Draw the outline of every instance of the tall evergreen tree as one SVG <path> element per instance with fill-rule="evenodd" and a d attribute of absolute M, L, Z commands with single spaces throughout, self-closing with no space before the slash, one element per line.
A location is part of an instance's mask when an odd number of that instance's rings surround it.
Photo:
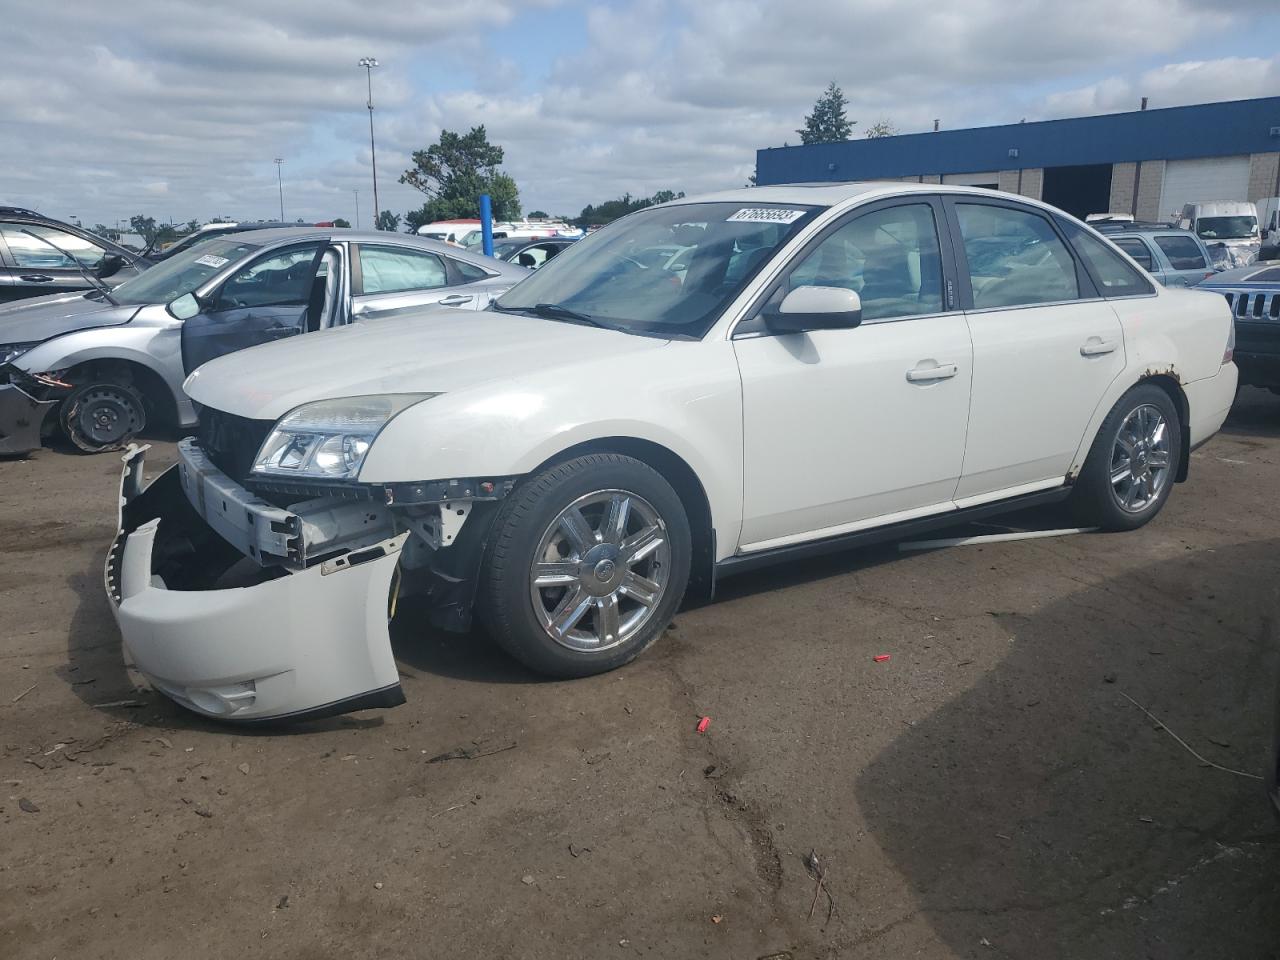
<path fill-rule="evenodd" d="M 811 144 L 846 141 L 850 138 L 855 121 L 851 121 L 847 118 L 845 110 L 848 102 L 840 88 L 833 80 L 824 92 L 816 101 L 812 112 L 806 116 L 804 127 L 796 131 L 801 136 L 802 144 Z"/>

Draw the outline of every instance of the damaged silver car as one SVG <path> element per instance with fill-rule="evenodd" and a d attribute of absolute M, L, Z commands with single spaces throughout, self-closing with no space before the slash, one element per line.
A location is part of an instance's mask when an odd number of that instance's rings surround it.
<path fill-rule="evenodd" d="M 85 453 L 122 449 L 150 423 L 159 421 L 184 429 L 197 425 L 197 410 L 181 388 L 185 377 L 208 360 L 251 346 L 367 320 L 382 319 L 433 303 L 478 311 L 531 271 L 421 238 L 391 233 L 305 227 L 262 230 L 209 239 L 114 287 L 34 299 L 0 308 L 0 454 L 22 454 L 41 447 L 43 438 L 58 430 Z"/>

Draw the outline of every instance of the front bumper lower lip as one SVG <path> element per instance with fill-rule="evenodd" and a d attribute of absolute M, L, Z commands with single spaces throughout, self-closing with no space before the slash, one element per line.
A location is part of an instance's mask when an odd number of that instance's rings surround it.
<path fill-rule="evenodd" d="M 41 448 L 44 422 L 53 408 L 58 404 L 58 400 L 38 400 L 14 384 L 2 384 L 0 388 L 0 455 L 23 454 Z"/>
<path fill-rule="evenodd" d="M 190 710 L 209 717 L 239 722 L 290 721 L 335 715 L 359 709 L 396 706 L 404 702 L 388 634 L 388 600 L 406 533 L 248 587 L 185 590 L 167 588 L 163 576 L 168 559 L 193 523 L 203 523 L 182 494 L 174 467 L 143 489 L 141 478 L 145 447 L 128 453 L 122 478 L 120 528 L 107 560 L 105 584 L 126 650 L 136 668 L 159 691 Z"/>

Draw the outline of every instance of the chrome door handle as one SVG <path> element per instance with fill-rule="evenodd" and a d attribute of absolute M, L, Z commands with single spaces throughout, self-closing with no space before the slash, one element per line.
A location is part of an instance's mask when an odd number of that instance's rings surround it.
<path fill-rule="evenodd" d="M 470 303 L 474 297 L 467 295 L 451 295 L 436 302 L 440 305 L 444 305 L 455 306 Z"/>
<path fill-rule="evenodd" d="M 20 275 L 20 279 L 25 282 L 37 283 L 52 282 L 54 278 L 46 275 L 40 275 Z"/>
<path fill-rule="evenodd" d="M 929 382 L 951 378 L 957 375 L 958 369 L 957 365 L 953 363 L 944 363 L 931 366 L 918 365 L 906 373 L 906 379 L 910 382 L 916 383 L 923 382 Z"/>
<path fill-rule="evenodd" d="M 1114 352 L 1117 348 L 1118 344 L 1118 340 L 1103 340 L 1097 337 L 1090 337 L 1080 348 L 1080 355 L 1087 357 L 1098 356 L 1108 354 Z"/>

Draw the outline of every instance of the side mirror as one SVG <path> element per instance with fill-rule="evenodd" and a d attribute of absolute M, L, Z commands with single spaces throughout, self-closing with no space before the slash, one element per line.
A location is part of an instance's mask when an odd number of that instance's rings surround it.
<path fill-rule="evenodd" d="M 95 276 L 100 279 L 105 279 L 119 272 L 126 264 L 125 259 L 119 255 L 110 253 L 103 256 L 94 269 Z"/>
<path fill-rule="evenodd" d="M 199 314 L 201 310 L 201 305 L 194 293 L 186 293 L 167 304 L 167 312 L 176 319 L 181 320 L 189 319 Z"/>
<path fill-rule="evenodd" d="M 799 333 L 809 330 L 832 329 L 847 329 L 857 327 L 862 321 L 861 297 L 854 291 L 842 288 L 821 286 L 802 286 L 793 290 L 785 296 L 776 311 L 765 316 L 766 325 L 772 331 L 778 333 Z"/>

